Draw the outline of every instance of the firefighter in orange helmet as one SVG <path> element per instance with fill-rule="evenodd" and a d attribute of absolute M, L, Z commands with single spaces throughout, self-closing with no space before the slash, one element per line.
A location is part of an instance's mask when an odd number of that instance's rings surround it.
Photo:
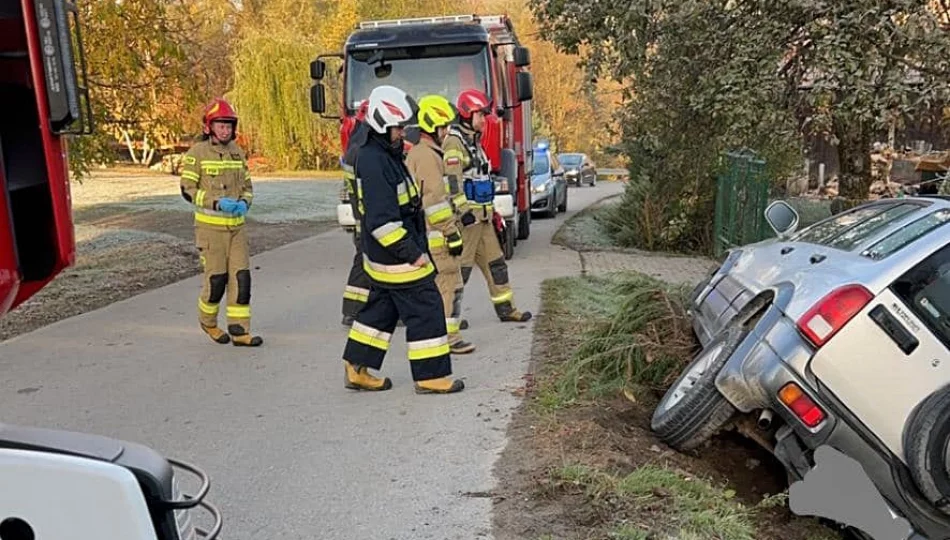
<path fill-rule="evenodd" d="M 206 107 L 203 117 L 203 140 L 193 146 L 184 156 L 181 177 L 181 191 L 183 198 L 194 206 L 196 242 L 204 272 L 203 286 L 198 301 L 199 326 L 215 343 L 257 347 L 263 343 L 262 337 L 251 335 L 250 328 L 251 279 L 245 217 L 252 204 L 253 188 L 244 152 L 236 143 L 238 117 L 232 106 L 224 99 L 216 99 Z M 227 291 L 227 333 L 218 328 L 219 305 L 224 296 Z"/>

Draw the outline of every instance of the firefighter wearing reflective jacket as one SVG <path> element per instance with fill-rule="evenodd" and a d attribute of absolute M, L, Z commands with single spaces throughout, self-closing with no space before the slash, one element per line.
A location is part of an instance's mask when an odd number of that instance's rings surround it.
<path fill-rule="evenodd" d="M 442 298 L 451 351 L 455 354 L 467 354 L 475 351 L 475 346 L 463 340 L 460 334 L 460 315 L 463 285 L 458 257 L 463 253 L 463 241 L 457 216 L 451 204 L 449 187 L 444 174 L 443 152 L 440 145 L 447 133 L 448 127 L 456 116 L 450 102 L 442 96 L 430 95 L 419 99 L 418 123 L 421 138 L 408 153 L 406 163 L 420 190 L 425 214 L 429 249 L 437 269 L 436 283 Z"/>
<path fill-rule="evenodd" d="M 494 183 L 489 174 L 489 162 L 481 146 L 480 138 L 486 115 L 490 113 L 490 102 L 484 94 L 477 90 L 465 90 L 457 97 L 456 104 L 460 124 L 451 128 L 443 144 L 445 169 L 447 180 L 463 226 L 463 252 L 461 256 L 461 268 L 463 283 L 467 285 L 474 264 L 478 266 L 487 281 L 490 296 L 497 315 L 504 322 L 523 322 L 531 319 L 531 312 L 521 312 L 514 307 L 512 290 L 509 281 L 508 268 L 496 232 L 494 222 Z"/>
<path fill-rule="evenodd" d="M 368 102 L 364 99 L 355 117 L 356 123 L 348 138 L 347 145 L 342 161 L 345 187 L 350 205 L 356 222 L 353 236 L 355 248 L 355 254 L 344 291 L 342 306 L 343 319 L 342 324 L 350 326 L 356 315 L 365 304 L 368 298 L 371 283 L 363 268 L 363 256 L 361 247 L 361 228 L 360 224 L 362 211 L 358 202 L 357 184 L 354 169 L 358 149 L 365 141 L 368 128 L 364 121 Z"/>
<path fill-rule="evenodd" d="M 371 128 L 356 158 L 357 193 L 363 210 L 361 239 L 365 269 L 372 283 L 368 300 L 351 326 L 343 354 L 346 388 L 361 390 L 386 390 L 392 387 L 390 379 L 373 376 L 369 371 L 380 369 L 399 318 L 405 322 L 408 354 L 412 375 L 417 393 L 453 393 L 463 390 L 464 383 L 451 379 L 451 356 L 441 298 L 435 282 L 436 269 L 428 253 L 424 213 L 418 191 L 404 162 L 403 147 L 404 128 L 415 120 L 417 105 L 406 93 L 392 86 L 379 86 L 370 95 L 365 122 Z"/>
<path fill-rule="evenodd" d="M 184 199 L 193 204 L 196 233 L 196 242 L 204 272 L 203 286 L 198 301 L 199 324 L 215 343 L 225 344 L 231 342 L 237 346 L 260 346 L 263 342 L 262 337 L 250 335 L 251 307 L 251 279 L 245 217 L 253 201 L 252 183 L 243 151 L 235 143 L 238 119 L 234 110 L 225 100 L 217 99 L 206 108 L 203 119 L 203 140 L 191 148 L 184 157 L 181 178 L 181 192 Z M 227 291 L 227 334 L 218 327 L 219 305 Z"/>

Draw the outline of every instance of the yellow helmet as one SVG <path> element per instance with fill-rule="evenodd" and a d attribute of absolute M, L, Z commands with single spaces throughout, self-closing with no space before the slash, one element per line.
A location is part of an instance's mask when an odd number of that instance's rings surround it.
<path fill-rule="evenodd" d="M 421 98 L 418 103 L 419 108 L 417 117 L 419 126 L 421 130 L 427 133 L 434 133 L 437 128 L 449 125 L 456 117 L 456 113 L 450 102 L 444 97 L 437 95 L 428 95 Z"/>

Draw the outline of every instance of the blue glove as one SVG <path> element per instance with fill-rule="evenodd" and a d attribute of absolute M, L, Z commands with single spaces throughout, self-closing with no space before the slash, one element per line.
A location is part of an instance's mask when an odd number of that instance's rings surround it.
<path fill-rule="evenodd" d="M 218 200 L 218 209 L 223 212 L 228 213 L 234 213 L 238 206 L 238 201 L 230 198 L 223 198 Z"/>
<path fill-rule="evenodd" d="M 248 206 L 245 200 L 238 200 L 232 212 L 236 216 L 245 216 L 248 210 Z"/>

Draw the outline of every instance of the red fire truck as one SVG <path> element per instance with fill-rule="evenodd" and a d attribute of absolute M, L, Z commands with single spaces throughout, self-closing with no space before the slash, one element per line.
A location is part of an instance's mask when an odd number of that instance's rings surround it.
<path fill-rule="evenodd" d="M 441 95 L 453 101 L 463 89 L 476 88 L 486 93 L 492 101 L 494 108 L 482 139 L 498 189 L 496 208 L 506 222 L 504 246 L 507 258 L 511 258 L 516 241 L 527 239 L 530 233 L 530 172 L 532 168 L 532 142 L 531 100 L 533 96 L 529 50 L 520 44 L 511 20 L 506 16 L 459 15 L 455 16 L 361 22 L 348 38 L 342 53 L 320 55 L 310 64 L 311 78 L 317 81 L 311 88 L 311 109 L 325 118 L 340 120 L 341 141 L 344 149 L 358 106 L 376 86 L 386 84 L 401 88 L 416 98 L 432 93 Z M 325 58 L 337 58 L 343 61 L 340 69 L 341 102 L 339 115 L 326 114 L 326 90 L 323 81 L 327 74 Z"/>
<path fill-rule="evenodd" d="M 29 299 L 75 261 L 75 246 L 66 155 L 66 135 L 87 135 L 93 130 L 76 0 L 0 0 L 0 144 L 0 316 Z M 223 522 L 217 509 L 202 500 L 210 487 L 207 475 L 193 466 L 165 458 L 145 446 L 89 434 L 0 423 L 0 537 L 4 540 L 32 540 L 36 538 L 73 538 L 77 540 L 188 540 L 216 538 Z M 177 484 L 183 471 L 200 477 L 203 483 L 196 498 L 182 497 Z M 194 526 L 187 512 L 199 505 L 215 516 L 215 524 L 208 532 Z M 29 362 L 29 358 L 3 358 L 8 362 Z"/>

